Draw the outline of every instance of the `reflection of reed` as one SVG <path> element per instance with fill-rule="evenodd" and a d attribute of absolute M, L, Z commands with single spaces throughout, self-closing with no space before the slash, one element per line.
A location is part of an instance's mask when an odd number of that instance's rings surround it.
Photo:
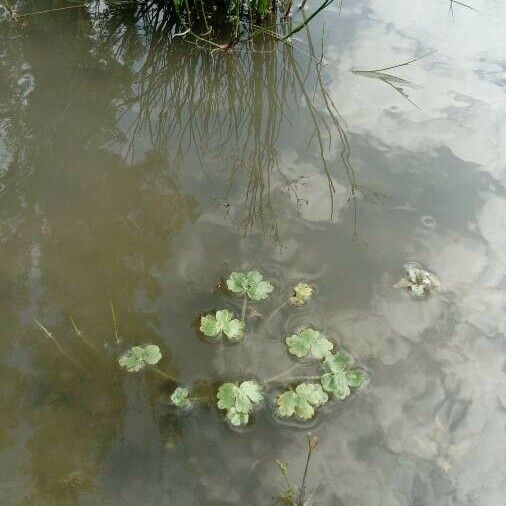
<path fill-rule="evenodd" d="M 308 148 L 315 139 L 318 146 L 318 156 L 328 182 L 329 220 L 334 218 L 334 180 L 339 177 L 330 150 L 335 137 L 341 145 L 340 155 L 352 198 L 356 195 L 356 181 L 350 158 L 350 147 L 346 127 L 333 100 L 327 91 L 311 44 L 311 56 L 298 61 L 290 44 L 280 44 L 267 35 L 252 43 L 249 48 L 234 52 L 212 53 L 173 36 L 170 20 L 159 21 L 157 30 L 152 23 L 142 39 L 133 44 L 133 39 L 137 37 L 136 26 L 145 23 L 140 17 L 117 22 L 114 32 L 108 31 L 109 43 L 114 42 L 117 58 L 127 61 L 132 47 L 145 46 L 145 55 L 136 69 L 131 92 L 122 105 L 135 118 L 128 126 L 129 143 L 125 155 L 134 161 L 141 138 L 148 138 L 152 150 L 165 155 L 171 162 L 174 171 L 178 172 L 189 155 L 194 155 L 207 174 L 205 160 L 214 157 L 227 163 L 228 190 L 224 197 L 227 202 L 233 191 L 244 185 L 244 216 L 238 221 L 246 234 L 257 226 L 268 230 L 274 240 L 279 240 L 277 223 L 272 199 L 274 187 L 281 188 L 299 202 L 296 183 L 279 166 L 278 151 L 280 134 L 289 124 L 294 108 L 299 108 L 301 98 L 309 113 L 312 134 L 307 135 Z"/>

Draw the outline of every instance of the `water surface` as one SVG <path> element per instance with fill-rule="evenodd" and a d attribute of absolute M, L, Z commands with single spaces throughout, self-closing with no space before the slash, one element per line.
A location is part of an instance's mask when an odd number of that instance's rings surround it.
<path fill-rule="evenodd" d="M 303 472 L 307 430 L 320 438 L 309 476 L 310 504 L 382 506 L 502 506 L 506 492 L 505 391 L 506 141 L 504 4 L 490 0 L 476 3 L 477 12 L 442 0 L 412 0 L 407 8 L 392 0 L 365 0 L 333 6 L 287 46 L 266 41 L 224 54 L 204 50 L 144 26 L 126 7 L 75 9 L 28 17 L 16 25 L 4 18 L 0 26 L 0 339 L 2 363 L 0 409 L 0 501 L 2 505 L 265 505 L 284 489 L 274 459 L 288 460 L 294 483 Z M 280 423 L 266 406 L 244 430 L 233 430 L 213 407 L 202 405 L 180 415 L 166 401 L 175 385 L 151 372 L 128 376 L 117 367 L 111 301 L 117 315 L 121 350 L 140 343 L 156 343 L 165 355 L 159 366 L 186 384 L 274 376 L 293 365 L 281 339 L 306 323 L 322 330 L 356 358 L 369 374 L 368 385 L 344 402 L 331 402 L 309 427 Z M 240 312 L 241 300 L 229 298 L 216 286 L 231 270 L 259 268 L 276 287 L 271 299 L 251 307 L 248 338 L 238 346 L 212 345 L 199 339 L 194 323 L 200 312 L 226 307 Z M 445 290 L 421 302 L 392 287 L 402 275 L 405 260 L 417 260 L 439 274 Z M 302 279 L 318 287 L 313 303 L 299 310 L 284 307 L 264 326 L 265 318 L 288 297 L 291 286 Z M 391 78 L 349 72 L 389 67 L 437 50 L 414 63 L 385 71 Z M 45 325 L 80 366 L 63 357 L 33 320 Z M 27 12 L 41 11 L 54 5 L 38 1 L 24 5 Z M 76 336 L 71 317 L 90 344 Z"/>

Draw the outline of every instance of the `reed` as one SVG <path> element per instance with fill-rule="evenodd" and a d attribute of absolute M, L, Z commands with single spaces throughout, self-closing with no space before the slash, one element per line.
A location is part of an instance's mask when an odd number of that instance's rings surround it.
<path fill-rule="evenodd" d="M 92 0 L 78 4 L 69 0 L 68 5 L 54 4 L 50 1 L 45 4 L 48 8 L 30 11 L 31 4 L 22 0 L 0 0 L 0 4 L 13 20 L 34 15 L 48 15 L 69 9 L 86 8 L 92 13 L 106 12 L 110 13 L 127 12 L 148 22 L 146 29 L 164 26 L 171 37 L 183 37 L 219 50 L 230 49 L 240 42 L 250 41 L 257 36 L 268 34 L 278 41 L 284 41 L 302 29 L 334 0 L 318 0 L 322 2 L 310 8 L 307 16 L 303 16 L 301 21 L 292 29 L 291 18 L 298 11 L 305 9 L 308 2 L 304 0 L 300 5 L 291 0 L 107 0 L 103 2 Z"/>

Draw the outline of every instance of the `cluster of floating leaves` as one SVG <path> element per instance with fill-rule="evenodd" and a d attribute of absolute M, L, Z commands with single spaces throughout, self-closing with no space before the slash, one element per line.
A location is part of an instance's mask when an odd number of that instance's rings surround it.
<path fill-rule="evenodd" d="M 364 372 L 360 369 L 347 370 L 352 360 L 342 352 L 331 353 L 334 344 L 319 332 L 307 327 L 295 335 L 287 337 L 285 341 L 289 352 L 300 358 L 309 357 L 319 360 L 324 372 L 319 379 L 319 383 L 301 383 L 293 390 L 288 390 L 277 397 L 278 414 L 283 417 L 293 417 L 304 421 L 313 417 L 315 413 L 315 408 L 320 407 L 328 401 L 330 394 L 340 401 L 346 399 L 351 393 L 350 387 L 359 387 L 363 384 L 365 377 Z"/>
<path fill-rule="evenodd" d="M 315 414 L 317 409 L 327 403 L 331 396 L 337 400 L 345 400 L 351 393 L 351 389 L 362 386 L 365 379 L 364 371 L 359 368 L 350 368 L 353 364 L 351 358 L 341 351 L 335 351 L 333 342 L 317 330 L 307 327 L 285 338 L 285 342 L 289 353 L 300 359 L 315 359 L 322 368 L 322 375 L 309 381 L 303 381 L 276 396 L 276 404 L 277 414 L 283 418 L 293 418 L 303 421 L 310 420 Z M 234 427 L 248 424 L 252 412 L 261 405 L 265 397 L 261 384 L 252 379 L 240 382 L 225 382 L 218 387 L 216 396 L 217 408 L 225 411 L 226 418 Z M 200 317 L 200 331 L 206 336 L 218 339 L 224 336 L 230 340 L 240 340 L 244 335 L 246 324 L 243 319 L 235 318 L 233 313 L 226 308 Z M 247 300 L 257 301 L 266 300 L 274 288 L 257 270 L 247 272 L 233 272 L 227 280 L 227 287 L 232 293 L 245 295 L 245 309 Z M 418 263 L 410 262 L 405 265 L 406 274 L 394 287 L 399 288 L 406 288 L 413 297 L 424 298 L 432 291 L 440 288 L 441 284 L 436 276 Z M 163 357 L 158 346 L 152 344 L 144 346 L 134 346 L 119 358 L 119 364 L 129 372 L 139 372 L 147 366 L 154 366 Z M 314 289 L 306 283 L 297 283 L 288 302 L 293 305 L 298 306 L 305 304 L 312 296 Z M 179 408 L 188 408 L 191 404 L 191 388 L 178 386 L 173 392 L 170 398 L 171 404 Z"/>

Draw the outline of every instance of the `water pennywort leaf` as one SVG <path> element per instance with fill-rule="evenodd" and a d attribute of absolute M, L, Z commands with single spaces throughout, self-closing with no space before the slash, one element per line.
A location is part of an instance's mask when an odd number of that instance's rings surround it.
<path fill-rule="evenodd" d="M 135 346 L 122 355 L 118 360 L 119 365 L 124 368 L 129 372 L 138 372 L 146 367 L 146 365 L 154 365 L 158 363 L 162 357 L 159 347 L 156 345 L 148 345 L 144 347 Z"/>
<path fill-rule="evenodd" d="M 336 373 L 344 371 L 348 365 L 350 361 L 349 357 L 345 355 L 345 354 L 341 352 L 336 352 L 338 353 L 326 355 L 323 365 L 325 370 L 332 373 Z"/>
<path fill-rule="evenodd" d="M 306 283 L 298 283 L 293 290 L 293 295 L 289 298 L 289 302 L 293 305 L 298 306 L 304 305 L 311 297 L 313 293 L 314 289 L 310 285 Z"/>
<path fill-rule="evenodd" d="M 245 323 L 239 319 L 235 319 L 233 313 L 225 309 L 216 312 L 215 315 L 210 314 L 201 317 L 200 329 L 203 334 L 209 337 L 219 337 L 223 333 L 231 340 L 236 340 L 243 337 L 245 328 Z"/>
<path fill-rule="evenodd" d="M 232 425 L 236 426 L 245 425 L 248 423 L 249 419 L 249 412 L 239 412 L 236 408 L 232 407 L 231 409 L 227 411 L 226 417 L 230 422 Z"/>
<path fill-rule="evenodd" d="M 234 383 L 228 382 L 221 385 L 218 390 L 217 395 L 217 405 L 219 409 L 223 409 L 227 411 L 226 418 L 234 425 L 245 425 L 249 419 L 249 415 L 253 408 L 253 405 L 263 401 L 263 396 L 260 385 L 252 380 L 242 382 L 240 385 Z"/>
<path fill-rule="evenodd" d="M 177 387 L 171 395 L 170 399 L 173 405 L 177 407 L 182 408 L 189 406 L 190 402 L 188 398 L 189 392 L 188 388 L 184 387 Z"/>
<path fill-rule="evenodd" d="M 147 345 L 144 349 L 144 358 L 143 358 L 146 363 L 150 365 L 154 365 L 158 363 L 161 359 L 162 355 L 158 346 L 154 345 Z"/>
<path fill-rule="evenodd" d="M 340 352 L 335 354 L 327 356 L 323 362 L 323 366 L 326 372 L 321 377 L 321 383 L 324 390 L 333 394 L 338 400 L 343 400 L 350 395 L 350 387 L 357 387 L 361 386 L 364 380 L 364 372 L 358 369 L 345 371 L 350 361 L 347 356 Z"/>
<path fill-rule="evenodd" d="M 360 370 L 354 370 L 346 372 L 346 378 L 349 386 L 354 387 L 359 387 L 363 384 L 365 377 L 364 372 Z"/>
<path fill-rule="evenodd" d="M 350 390 L 346 376 L 346 375 L 343 371 L 339 371 L 335 373 L 326 373 L 321 376 L 321 382 L 323 387 L 325 391 L 329 392 L 335 395 L 336 398 L 343 400 L 350 395 Z"/>
<path fill-rule="evenodd" d="M 311 353 L 314 358 L 320 360 L 327 356 L 333 348 L 333 344 L 324 336 L 321 333 L 310 328 L 305 328 L 297 334 L 287 337 L 285 341 L 288 347 L 288 351 L 299 358 L 302 358 Z"/>
<path fill-rule="evenodd" d="M 255 301 L 265 300 L 273 290 L 274 287 L 268 282 L 264 280 L 262 274 L 257 271 L 250 271 L 246 273 L 240 272 L 232 272 L 227 280 L 227 286 L 229 290 L 235 293 L 239 293 L 246 294 L 251 299 Z"/>
<path fill-rule="evenodd" d="M 250 381 L 245 381 L 241 383 L 240 388 L 243 393 L 254 403 L 258 403 L 263 400 L 263 396 L 260 385 L 256 381 L 248 380 Z"/>
<path fill-rule="evenodd" d="M 323 390 L 321 384 L 307 383 L 300 383 L 295 389 L 295 391 L 289 390 L 279 395 L 277 400 L 278 412 L 281 417 L 290 417 L 294 416 L 299 419 L 304 420 L 309 420 L 314 416 L 315 408 L 325 404 L 328 400 L 328 396 Z"/>

